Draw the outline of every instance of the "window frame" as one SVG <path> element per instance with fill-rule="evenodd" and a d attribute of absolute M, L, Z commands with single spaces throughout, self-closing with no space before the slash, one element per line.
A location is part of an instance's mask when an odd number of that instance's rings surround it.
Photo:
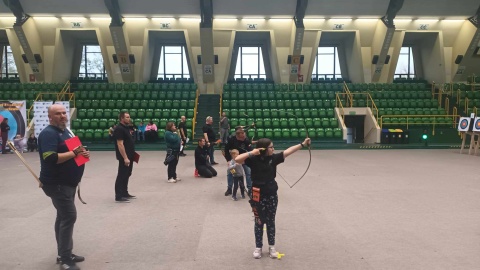
<path fill-rule="evenodd" d="M 335 45 L 322 45 L 324 46 L 319 46 L 317 47 L 317 51 L 312 69 L 312 80 L 335 80 L 343 78 L 338 50 L 339 50 L 339 46 Z M 319 56 L 321 55 L 332 55 L 333 57 L 333 73 L 319 73 Z M 334 48 L 333 52 L 331 53 L 319 53 L 319 48 Z M 338 69 L 338 74 L 337 71 L 337 67 Z"/>
<path fill-rule="evenodd" d="M 176 45 L 172 44 L 163 44 L 159 46 L 160 51 L 158 59 L 158 67 L 156 76 L 157 80 L 175 80 L 179 78 L 183 80 L 190 80 L 192 77 L 190 70 L 188 55 L 186 46 L 183 44 Z M 167 55 L 178 55 L 179 53 L 181 60 L 180 68 L 182 73 L 166 73 L 167 65 L 165 60 Z M 182 48 L 180 52 L 166 52 L 166 47 L 178 47 Z M 163 73 L 160 73 L 160 68 L 163 64 Z"/>
<path fill-rule="evenodd" d="M 82 44 L 82 50 L 81 54 L 79 70 L 78 74 L 78 78 L 91 79 L 99 79 L 104 80 L 108 79 L 108 76 L 106 71 L 105 64 L 101 50 L 101 47 L 97 44 Z M 88 54 L 99 54 L 102 60 L 103 65 L 101 73 L 95 72 L 89 72 L 88 64 L 87 59 Z M 100 52 L 88 52 L 87 48 L 89 47 L 87 46 L 97 46 L 100 48 Z M 82 64 L 84 64 L 84 69 L 82 73 L 82 70 Z M 93 77 L 91 76 L 89 75 L 93 75 Z"/>
<path fill-rule="evenodd" d="M 399 55 L 397 63 L 397 65 L 395 68 L 395 72 L 393 78 L 396 79 L 414 79 L 417 77 L 416 74 L 415 61 L 413 55 L 413 46 L 409 45 L 405 46 L 402 46 Z M 397 73 L 397 68 L 400 61 L 402 55 L 408 55 L 407 58 L 408 59 L 407 64 L 407 73 Z M 402 53 L 402 48 L 408 48 L 408 53 Z M 411 68 L 413 68 L 413 73 L 411 72 Z"/>
<path fill-rule="evenodd" d="M 233 78 L 236 79 L 248 79 L 246 80 L 262 79 L 266 80 L 267 78 L 266 70 L 264 60 L 262 49 L 262 45 L 242 45 L 238 47 L 238 51 L 236 64 Z M 257 55 L 257 73 L 246 73 L 248 74 L 243 73 L 244 68 L 243 65 L 244 65 L 243 56 L 247 55 Z M 257 52 L 255 53 L 248 52 L 244 53 L 242 48 L 257 48 Z M 262 68 L 260 64 L 263 64 L 263 73 L 261 73 Z M 237 68 L 240 68 L 240 73 L 237 73 Z"/>

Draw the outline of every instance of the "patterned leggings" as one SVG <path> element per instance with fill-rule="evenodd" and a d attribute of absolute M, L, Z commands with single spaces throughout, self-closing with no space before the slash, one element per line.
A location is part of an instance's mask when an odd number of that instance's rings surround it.
<path fill-rule="evenodd" d="M 268 241 L 269 245 L 275 245 L 275 218 L 278 202 L 278 195 L 268 195 L 261 198 L 258 207 L 265 213 L 266 219 L 267 233 Z M 255 221 L 254 231 L 255 235 L 256 247 L 260 249 L 263 245 L 263 227 L 264 227 L 263 223 L 259 224 Z"/>

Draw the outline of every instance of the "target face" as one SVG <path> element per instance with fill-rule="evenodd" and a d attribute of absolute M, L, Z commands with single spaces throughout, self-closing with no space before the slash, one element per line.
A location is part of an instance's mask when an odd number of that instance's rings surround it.
<path fill-rule="evenodd" d="M 480 118 L 478 117 L 477 116 L 474 120 L 474 124 L 473 131 L 478 132 L 480 132 Z"/>
<path fill-rule="evenodd" d="M 458 126 L 458 131 L 469 131 L 470 119 L 470 118 L 465 117 L 461 117 Z"/>

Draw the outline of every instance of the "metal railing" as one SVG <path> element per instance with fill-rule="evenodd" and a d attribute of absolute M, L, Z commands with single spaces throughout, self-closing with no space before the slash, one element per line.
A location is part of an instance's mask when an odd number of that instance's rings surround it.
<path fill-rule="evenodd" d="M 196 92 L 195 103 L 194 111 L 194 115 L 192 119 L 192 143 L 195 137 L 195 130 L 197 113 L 198 105 L 199 91 L 197 88 Z"/>

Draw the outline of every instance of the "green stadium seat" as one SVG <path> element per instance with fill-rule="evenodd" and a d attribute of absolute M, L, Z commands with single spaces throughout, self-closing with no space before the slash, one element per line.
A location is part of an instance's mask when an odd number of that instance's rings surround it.
<path fill-rule="evenodd" d="M 281 131 L 281 137 L 284 139 L 289 139 L 291 137 L 290 130 L 289 128 L 282 128 Z"/>
<path fill-rule="evenodd" d="M 282 129 L 278 128 L 274 128 L 273 131 L 273 138 L 276 139 L 281 139 L 282 137 Z"/>
<path fill-rule="evenodd" d="M 334 134 L 332 135 L 336 138 L 342 138 L 343 136 L 342 129 L 338 128 L 334 128 L 333 131 Z"/>
<path fill-rule="evenodd" d="M 104 110 L 102 109 L 96 109 L 94 112 L 94 116 L 92 117 L 99 119 L 103 117 L 104 117 Z"/>
<path fill-rule="evenodd" d="M 332 138 L 334 137 L 334 133 L 332 128 L 327 128 L 323 129 L 325 130 L 325 137 L 328 138 Z"/>

